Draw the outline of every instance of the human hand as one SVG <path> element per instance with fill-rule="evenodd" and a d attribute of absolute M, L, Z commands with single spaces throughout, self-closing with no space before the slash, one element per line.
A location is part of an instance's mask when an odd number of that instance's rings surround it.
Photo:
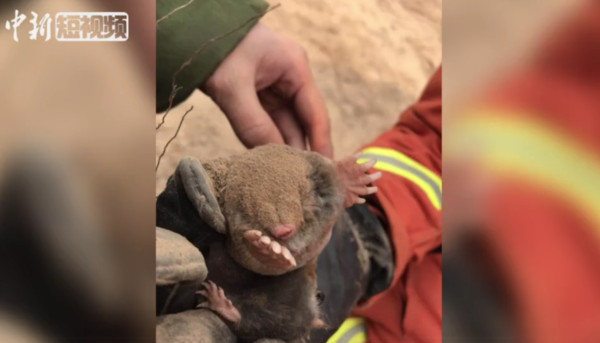
<path fill-rule="evenodd" d="M 328 113 L 323 99 L 313 79 L 304 50 L 294 42 L 277 34 L 259 23 L 247 35 L 223 62 L 201 88 L 225 113 L 236 134 L 243 144 L 249 148 L 268 143 L 284 143 L 300 149 L 307 149 L 307 142 L 312 150 L 331 158 L 333 154 Z"/>

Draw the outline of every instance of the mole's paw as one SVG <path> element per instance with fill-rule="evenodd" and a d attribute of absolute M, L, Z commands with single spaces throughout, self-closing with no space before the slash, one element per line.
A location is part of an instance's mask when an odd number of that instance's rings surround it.
<path fill-rule="evenodd" d="M 262 263 L 273 265 L 277 268 L 287 270 L 296 267 L 297 264 L 295 259 L 287 247 L 272 239 L 258 230 L 249 230 L 244 233 L 245 238 L 250 244 L 250 249 L 254 256 Z"/>
<path fill-rule="evenodd" d="M 233 304 L 226 296 L 222 288 L 217 286 L 213 281 L 203 282 L 204 290 L 201 290 L 195 293 L 202 295 L 207 298 L 207 301 L 198 305 L 197 308 L 204 308 L 209 309 L 219 314 L 224 318 L 233 323 L 239 323 L 241 320 L 241 315 L 237 308 Z"/>
<path fill-rule="evenodd" d="M 371 174 L 368 173 L 371 168 L 376 164 L 376 160 L 371 160 L 359 165 L 357 161 L 358 155 L 336 162 L 336 171 L 344 189 L 344 206 L 348 207 L 365 202 L 364 196 L 376 193 L 379 188 L 370 185 L 382 176 L 382 172 L 378 172 Z"/>

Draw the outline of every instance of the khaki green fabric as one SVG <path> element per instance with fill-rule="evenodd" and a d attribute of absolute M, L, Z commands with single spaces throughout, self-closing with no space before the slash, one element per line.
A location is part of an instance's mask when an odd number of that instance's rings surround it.
<path fill-rule="evenodd" d="M 269 4 L 262 0 L 157 0 L 157 112 L 164 112 L 169 107 L 169 97 L 172 91 L 173 76 L 177 74 L 176 85 L 182 88 L 177 91 L 173 104 L 175 106 L 184 100 L 211 75 L 220 63 L 235 47 L 258 20 L 257 18 L 249 22 L 240 29 L 206 46 L 200 53 L 196 54 L 200 47 L 212 38 L 229 32 L 243 24 L 253 17 L 264 14 Z M 186 61 L 191 58 L 192 62 L 179 73 L 176 73 Z"/>

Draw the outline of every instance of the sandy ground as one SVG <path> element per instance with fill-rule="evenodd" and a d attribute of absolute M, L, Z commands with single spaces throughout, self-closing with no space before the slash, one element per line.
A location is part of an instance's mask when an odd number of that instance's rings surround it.
<path fill-rule="evenodd" d="M 326 100 L 332 124 L 332 133 L 336 157 L 348 155 L 387 129 L 397 120 L 399 113 L 417 99 L 427 80 L 441 62 L 441 0 L 380 0 L 376 1 L 312 0 L 295 1 L 283 0 L 280 8 L 267 15 L 263 20 L 266 25 L 294 39 L 305 48 L 309 56 L 314 77 Z M 156 143 L 158 157 L 168 139 L 172 137 L 184 112 L 193 105 L 195 109 L 188 116 L 176 140 L 172 142 L 157 172 L 157 193 L 163 188 L 166 180 L 181 158 L 188 155 L 203 159 L 225 156 L 244 150 L 232 131 L 224 115 L 206 96 L 198 92 L 170 113 L 165 125 L 158 131 Z"/>

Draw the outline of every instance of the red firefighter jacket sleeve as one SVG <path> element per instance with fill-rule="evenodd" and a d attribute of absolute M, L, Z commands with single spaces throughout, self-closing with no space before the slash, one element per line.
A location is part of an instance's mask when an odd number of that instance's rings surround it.
<path fill-rule="evenodd" d="M 375 200 L 382 210 L 381 217 L 389 228 L 389 234 L 395 253 L 396 268 L 392 285 L 389 289 L 373 297 L 366 303 L 356 308 L 354 315 L 366 319 L 368 342 L 441 342 L 441 336 L 441 205 L 441 161 L 441 67 L 433 76 L 419 100 L 402 114 L 398 123 L 361 150 L 363 160 L 374 158 L 378 161 L 374 168 L 381 171 L 384 175 L 375 184 L 379 189 Z"/>

